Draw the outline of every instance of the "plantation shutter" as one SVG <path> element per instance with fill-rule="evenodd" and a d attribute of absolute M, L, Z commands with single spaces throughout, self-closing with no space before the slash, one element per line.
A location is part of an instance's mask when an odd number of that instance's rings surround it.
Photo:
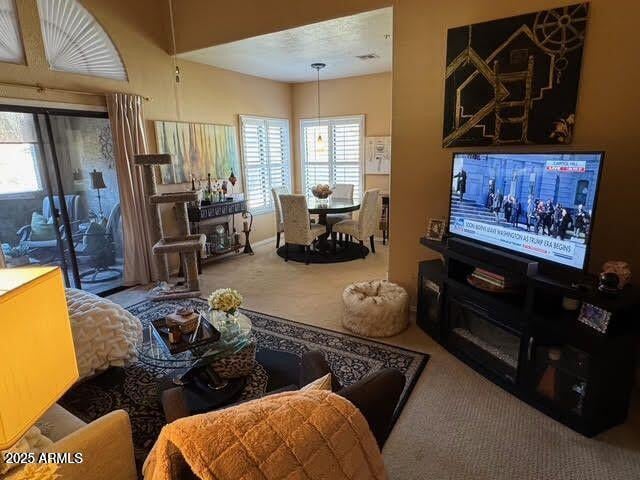
<path fill-rule="evenodd" d="M 271 188 L 285 186 L 290 190 L 290 158 L 289 125 L 288 120 L 256 117 L 241 116 L 242 146 L 246 187 L 246 196 L 248 208 L 254 213 L 258 213 L 270 211 L 274 208 L 272 199 Z"/>
<path fill-rule="evenodd" d="M 364 127 L 362 116 L 333 119 L 309 120 L 302 120 L 303 166 L 303 185 L 306 193 L 310 192 L 311 188 L 318 184 L 328 184 L 332 186 L 339 183 L 354 184 L 354 198 L 359 199 L 363 191 L 363 156 L 362 152 Z M 325 148 L 318 150 L 317 139 L 320 133 L 324 141 Z"/>

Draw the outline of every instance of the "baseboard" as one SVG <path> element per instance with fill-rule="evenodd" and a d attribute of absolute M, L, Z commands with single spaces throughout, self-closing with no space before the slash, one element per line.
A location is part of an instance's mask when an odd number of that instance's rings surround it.
<path fill-rule="evenodd" d="M 257 242 L 253 243 L 252 241 L 251 246 L 254 247 L 260 246 L 262 245 L 273 242 L 275 243 L 276 239 L 276 236 L 271 236 L 273 237 L 266 238 Z"/>

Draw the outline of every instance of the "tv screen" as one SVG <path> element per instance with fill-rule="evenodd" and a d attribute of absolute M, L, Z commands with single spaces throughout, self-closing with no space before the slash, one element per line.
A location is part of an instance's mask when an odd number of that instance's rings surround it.
<path fill-rule="evenodd" d="M 452 183 L 449 219 L 449 233 L 455 236 L 463 237 L 546 261 L 577 269 L 584 269 L 587 258 L 596 203 L 603 152 L 580 153 L 457 153 L 453 154 Z"/>

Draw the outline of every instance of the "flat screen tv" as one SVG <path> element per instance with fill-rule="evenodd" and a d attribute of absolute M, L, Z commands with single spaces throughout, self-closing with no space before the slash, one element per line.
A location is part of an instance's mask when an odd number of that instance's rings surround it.
<path fill-rule="evenodd" d="M 449 231 L 451 235 L 465 238 L 573 269 L 584 269 L 587 261 L 604 152 L 559 153 L 453 153 L 451 197 L 449 215 Z"/>

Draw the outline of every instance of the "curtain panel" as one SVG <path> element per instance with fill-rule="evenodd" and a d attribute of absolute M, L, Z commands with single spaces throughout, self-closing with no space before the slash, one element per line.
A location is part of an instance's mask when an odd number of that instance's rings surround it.
<path fill-rule="evenodd" d="M 107 107 L 111 124 L 120 194 L 124 243 L 124 261 L 123 282 L 126 286 L 149 283 L 157 278 L 151 249 L 153 240 L 149 231 L 150 205 L 146 205 L 142 178 L 140 169 L 134 165 L 134 155 L 148 153 L 144 124 L 142 97 L 123 93 L 107 94 Z"/>

